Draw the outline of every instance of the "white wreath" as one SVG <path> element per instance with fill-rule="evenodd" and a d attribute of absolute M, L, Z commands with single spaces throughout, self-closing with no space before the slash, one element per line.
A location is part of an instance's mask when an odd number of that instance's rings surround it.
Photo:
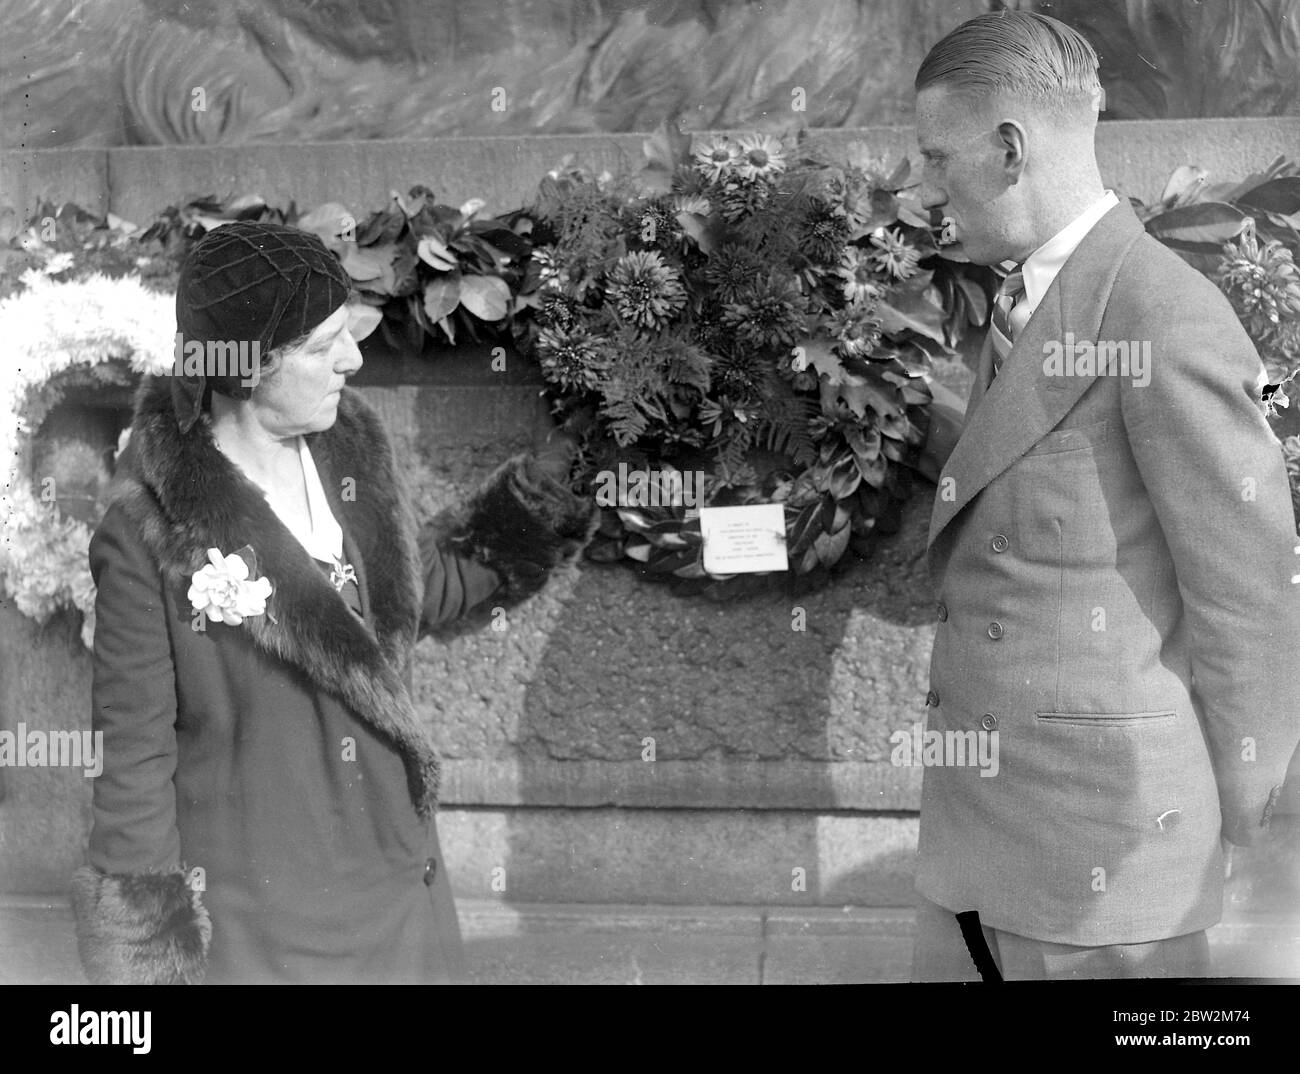
<path fill-rule="evenodd" d="M 78 520 L 62 516 L 53 504 L 40 502 L 34 492 L 29 474 L 32 430 L 23 409 L 29 393 L 63 372 L 78 367 L 92 367 L 111 359 L 127 360 L 135 372 L 159 374 L 169 371 L 174 364 L 174 298 L 147 290 L 137 278 L 110 278 L 98 274 L 70 283 L 52 281 L 45 273 L 33 270 L 21 277 L 26 289 L 0 302 L 0 500 L 0 594 L 12 597 L 19 611 L 43 623 L 60 607 L 75 607 L 83 613 L 82 641 L 90 648 L 94 631 L 94 590 L 87 557 L 91 528 Z"/>

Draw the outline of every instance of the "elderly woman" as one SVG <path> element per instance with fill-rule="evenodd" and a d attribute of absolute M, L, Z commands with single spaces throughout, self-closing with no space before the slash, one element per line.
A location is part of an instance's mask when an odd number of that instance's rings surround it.
<path fill-rule="evenodd" d="M 89 548 L 97 593 L 93 697 L 94 730 L 104 732 L 105 771 L 96 781 L 88 863 L 73 880 L 79 947 L 88 976 L 94 982 L 420 982 L 456 980 L 463 969 L 460 935 L 434 821 L 439 761 L 407 693 L 416 634 L 462 617 L 485 602 L 505 607 L 541 587 L 549 569 L 577 551 L 590 533 L 590 509 L 523 455 L 504 464 L 462 510 L 415 530 L 385 433 L 372 410 L 345 383 L 363 362 L 348 325 L 349 277 L 317 238 L 289 227 L 242 222 L 221 226 L 196 244 L 181 273 L 176 306 L 182 343 L 245 344 L 263 360 L 257 375 L 227 369 L 150 379 L 141 386 L 119 490 Z"/>

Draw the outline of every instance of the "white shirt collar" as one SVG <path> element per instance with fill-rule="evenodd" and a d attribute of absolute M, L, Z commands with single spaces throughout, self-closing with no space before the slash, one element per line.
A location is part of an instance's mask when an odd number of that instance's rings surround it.
<path fill-rule="evenodd" d="M 1103 216 L 1119 203 L 1117 195 L 1109 188 L 1103 196 L 1052 237 L 1031 253 L 1022 266 L 1025 293 L 1022 301 L 1028 304 L 1027 313 L 1032 314 L 1071 255 L 1090 231 Z"/>
<path fill-rule="evenodd" d="M 343 556 L 342 530 L 329 507 L 318 472 L 304 437 L 298 436 L 299 457 L 305 481 L 310 517 L 310 528 L 301 528 L 283 514 L 275 501 L 268 496 L 268 502 L 277 515 L 312 558 L 329 564 Z"/>

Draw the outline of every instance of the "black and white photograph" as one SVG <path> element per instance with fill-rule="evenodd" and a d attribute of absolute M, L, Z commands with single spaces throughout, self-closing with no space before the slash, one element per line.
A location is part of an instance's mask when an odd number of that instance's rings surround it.
<path fill-rule="evenodd" d="M 850 985 L 902 1012 L 937 996 L 1098 996 L 1098 1012 L 1071 1014 L 1109 1053 L 1258 1046 L 1261 1012 L 1300 977 L 1300 0 L 0 0 L 0 985 L 50 987 L 34 1041 L 145 1053 L 164 1013 L 122 1014 L 106 985 Z"/>

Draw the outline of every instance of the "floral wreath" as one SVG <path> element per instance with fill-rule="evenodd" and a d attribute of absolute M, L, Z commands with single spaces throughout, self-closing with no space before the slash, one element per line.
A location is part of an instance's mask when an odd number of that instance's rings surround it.
<path fill-rule="evenodd" d="M 132 374 L 160 374 L 171 368 L 174 360 L 169 324 L 175 315 L 171 297 L 148 290 L 137 278 L 111 278 L 97 274 L 76 282 L 56 282 L 49 277 L 69 267 L 52 259 L 44 271 L 30 270 L 21 277 L 26 289 L 0 301 L 0 335 L 6 355 L 0 363 L 0 458 L 4 459 L 0 492 L 0 594 L 13 599 L 19 611 L 43 624 L 61 607 L 73 607 L 83 612 L 82 641 L 90 648 L 94 631 L 94 589 L 86 553 L 92 530 L 87 524 L 60 512 L 55 499 L 36 495 L 30 470 L 33 434 L 79 372 L 102 384 L 129 384 Z"/>
<path fill-rule="evenodd" d="M 644 168 L 599 176 L 565 164 L 548 175 L 530 209 L 532 253 L 518 303 L 533 313 L 516 334 L 539 362 L 556 415 L 578 447 L 577 482 L 606 509 L 588 557 L 602 561 L 632 560 L 650 577 L 719 598 L 769 584 L 776 575 L 720 575 L 705 569 L 699 507 L 781 503 L 790 574 L 806 576 L 833 566 L 851 549 L 867 554 L 876 535 L 895 530 L 928 429 L 932 359 L 957 360 L 956 344 L 985 321 L 997 280 L 993 271 L 947 253 L 944 222 L 922 207 L 907 160 L 893 167 L 857 142 L 839 150 L 805 131 L 785 137 L 763 134 L 691 138 L 669 122 L 647 141 Z M 639 487 L 600 494 L 614 473 L 645 477 Z"/>

